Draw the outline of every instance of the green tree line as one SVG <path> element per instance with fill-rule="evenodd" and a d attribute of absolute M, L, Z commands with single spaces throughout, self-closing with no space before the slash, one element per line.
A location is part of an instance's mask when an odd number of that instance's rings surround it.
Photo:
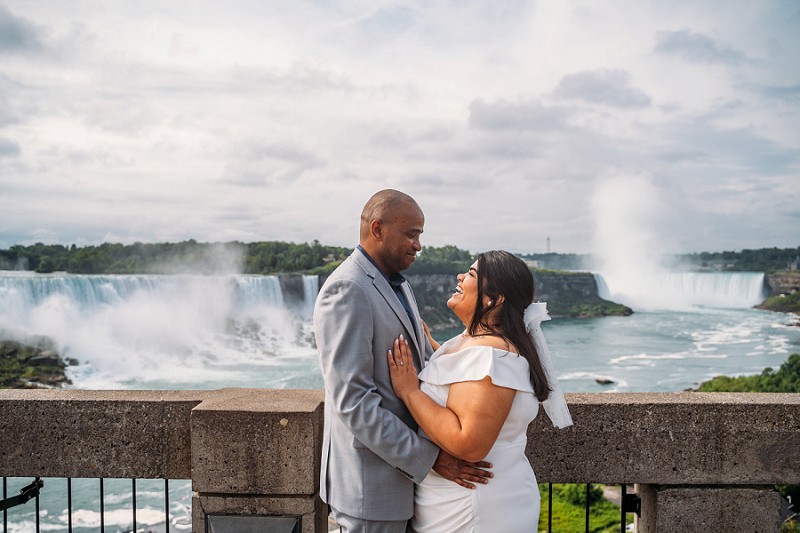
<path fill-rule="evenodd" d="M 337 264 L 351 252 L 348 248 L 321 245 L 318 241 L 300 244 L 276 241 L 247 243 L 234 242 L 222 243 L 200 243 L 192 240 L 175 243 L 136 243 L 129 245 L 106 243 L 95 246 L 72 246 L 36 244 L 31 246 L 15 245 L 6 250 L 0 250 L 0 269 L 32 270 L 41 273 L 60 271 L 83 274 L 152 274 L 191 273 L 206 274 L 230 272 L 239 272 L 251 274 L 270 274 L 280 272 L 297 272 L 324 269 L 326 265 Z"/>
<path fill-rule="evenodd" d="M 800 269 L 800 247 L 792 248 L 773 248 L 745 249 L 738 251 L 706 252 L 664 256 L 663 261 L 679 269 L 686 265 L 724 271 L 748 271 L 769 273 L 786 269 L 792 266 Z M 593 263 L 592 256 L 584 254 L 556 253 L 538 253 L 534 254 L 521 254 L 522 258 L 539 261 L 543 268 L 558 270 L 581 270 L 590 268 Z"/>
<path fill-rule="evenodd" d="M 251 274 L 272 274 L 282 272 L 310 272 L 322 274 L 331 271 L 352 252 L 351 248 L 322 245 L 316 240 L 311 243 L 296 243 L 276 241 L 255 242 L 201 243 L 193 240 L 174 243 L 136 243 L 128 245 L 109 243 L 93 246 L 80 246 L 49 245 L 38 243 L 30 246 L 16 245 L 0 251 L 0 270 L 30 270 L 43 273 L 60 271 L 79 274 L 155 274 L 186 273 L 209 274 L 231 272 Z M 457 273 L 465 270 L 472 261 L 471 253 L 449 245 L 441 247 L 424 247 L 410 271 L 414 273 Z"/>
<path fill-rule="evenodd" d="M 800 258 L 800 247 L 782 249 L 774 247 L 751 250 L 752 249 L 744 249 L 739 252 L 732 251 L 714 252 L 704 252 L 692 254 L 686 254 L 681 257 L 694 264 L 702 266 L 719 266 L 720 270 L 734 271 L 773 272 L 786 269 L 793 263 L 797 268 L 796 264 Z"/>
<path fill-rule="evenodd" d="M 172 273 L 180 272 L 211 273 L 232 271 L 255 274 L 268 274 L 280 272 L 312 272 L 324 273 L 333 269 L 351 252 L 351 248 L 321 245 L 318 241 L 298 244 L 278 241 L 253 242 L 201 243 L 193 240 L 174 243 L 136 243 L 128 245 L 112 243 L 90 246 L 34 244 L 30 246 L 16 245 L 0 250 L 0 270 L 32 270 L 42 273 L 61 271 L 73 273 L 97 274 Z M 800 259 L 800 247 L 787 249 L 769 248 L 754 250 L 697 253 L 680 256 L 686 261 L 701 266 L 714 266 L 723 270 L 771 272 L 784 269 Z M 474 254 L 452 245 L 437 247 L 424 247 L 409 272 L 419 274 L 443 273 L 452 274 L 463 271 L 474 259 Z M 540 260 L 546 268 L 567 269 L 582 269 L 584 256 L 573 254 L 549 254 L 522 255 L 523 258 Z"/>

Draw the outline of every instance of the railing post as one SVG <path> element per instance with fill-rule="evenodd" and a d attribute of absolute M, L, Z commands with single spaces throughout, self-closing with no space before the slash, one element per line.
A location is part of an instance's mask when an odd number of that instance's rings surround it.
<path fill-rule="evenodd" d="M 736 533 L 776 532 L 780 530 L 780 497 L 773 486 L 715 486 L 638 484 L 637 491 L 641 498 L 641 518 L 636 517 L 636 533 L 700 532 L 721 531 Z"/>
<path fill-rule="evenodd" d="M 192 484 L 194 493 L 192 502 L 193 532 L 200 533 L 210 530 L 207 524 L 228 521 L 233 525 L 237 520 L 285 522 L 292 518 L 300 518 L 302 533 L 326 532 L 327 514 L 318 494 L 320 451 L 323 422 L 323 391 L 314 390 L 224 389 L 215 392 L 193 409 L 191 416 Z"/>

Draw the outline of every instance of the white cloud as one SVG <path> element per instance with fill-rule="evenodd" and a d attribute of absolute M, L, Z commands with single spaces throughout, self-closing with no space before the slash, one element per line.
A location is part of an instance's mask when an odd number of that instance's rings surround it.
<path fill-rule="evenodd" d="M 485 103 L 481 98 L 470 104 L 469 126 L 484 129 L 536 130 L 540 133 L 565 128 L 570 111 L 562 108 L 545 106 L 539 101 L 530 101 L 513 103 L 502 100 L 491 103 Z"/>
<path fill-rule="evenodd" d="M 17 16 L 4 6 L 0 4 L 0 54 L 17 52 L 34 51 L 39 49 L 41 45 L 39 41 L 38 31 L 36 27 L 24 18 Z"/>
<path fill-rule="evenodd" d="M 679 56 L 688 61 L 702 63 L 721 63 L 731 65 L 739 65 L 750 61 L 742 52 L 718 43 L 709 36 L 686 29 L 675 31 L 669 31 L 659 32 L 656 36 L 656 42 L 655 51 L 662 54 L 673 54 Z"/>
<path fill-rule="evenodd" d="M 797 54 L 800 48 L 790 2 L 734 2 L 728 10 L 713 2 L 615 1 L 600 8 L 591 2 L 484 3 L 352 2 L 194 2 L 191 8 L 173 2 L 43 3 L 13 0 L 0 10 L 0 26 L 14 28 L 16 37 L 0 46 L 0 247 L 43 239 L 66 243 L 178 240 L 313 240 L 344 246 L 355 244 L 360 206 L 378 188 L 397 187 L 415 196 L 427 213 L 426 243 L 453 244 L 474 250 L 503 247 L 519 251 L 543 250 L 548 235 L 556 251 L 590 251 L 596 221 L 589 193 L 616 175 L 648 175 L 664 196 L 677 223 L 660 227 L 678 251 L 795 246 L 800 148 Z"/>
<path fill-rule="evenodd" d="M 0 158 L 11 157 L 19 155 L 20 151 L 19 145 L 15 142 L 6 138 L 0 137 Z"/>
<path fill-rule="evenodd" d="M 561 79 L 555 91 L 555 95 L 560 98 L 581 100 L 590 103 L 605 104 L 613 107 L 626 108 L 638 108 L 651 106 L 651 98 L 641 90 L 631 86 L 628 73 L 619 69 L 603 70 L 581 72 L 567 75 Z"/>

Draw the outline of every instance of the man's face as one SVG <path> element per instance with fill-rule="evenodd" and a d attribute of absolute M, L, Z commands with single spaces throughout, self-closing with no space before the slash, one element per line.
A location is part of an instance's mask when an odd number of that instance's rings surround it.
<path fill-rule="evenodd" d="M 380 256 L 379 260 L 387 270 L 387 274 L 398 272 L 408 269 L 414 261 L 416 253 L 421 250 L 420 237 L 423 231 L 424 221 L 424 215 L 416 204 L 406 204 L 404 208 L 394 216 L 394 219 L 382 224 L 382 237 Z"/>

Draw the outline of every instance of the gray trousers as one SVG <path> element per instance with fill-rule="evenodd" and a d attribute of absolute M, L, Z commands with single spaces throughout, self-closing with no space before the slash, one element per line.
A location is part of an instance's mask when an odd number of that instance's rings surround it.
<path fill-rule="evenodd" d="M 333 518 L 339 526 L 339 531 L 343 533 L 406 533 L 409 522 L 408 520 L 400 521 L 381 521 L 369 520 L 353 517 L 342 513 L 331 507 L 331 513 Z"/>

